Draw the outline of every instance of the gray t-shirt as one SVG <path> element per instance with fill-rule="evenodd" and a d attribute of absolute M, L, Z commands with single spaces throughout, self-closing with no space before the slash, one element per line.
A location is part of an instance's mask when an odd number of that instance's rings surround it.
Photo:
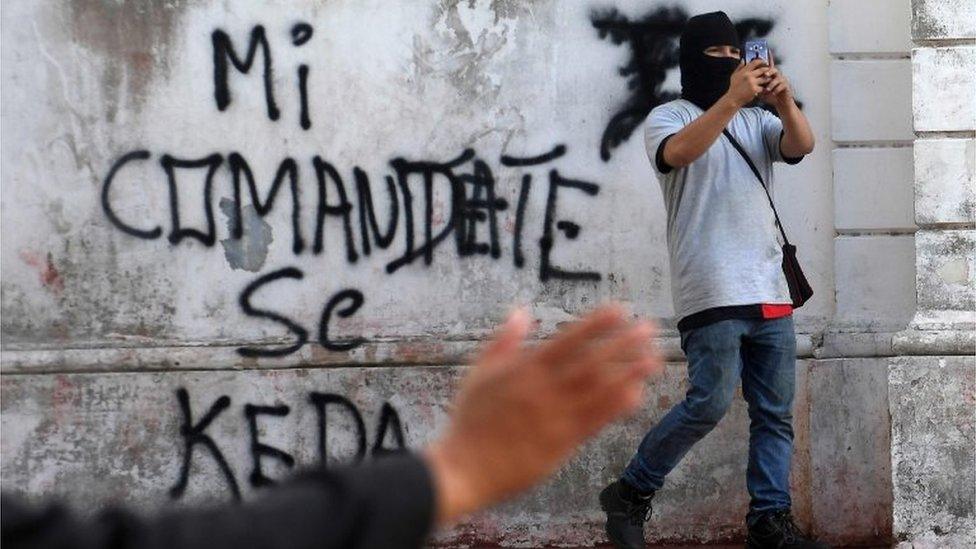
<path fill-rule="evenodd" d="M 689 101 L 678 99 L 654 108 L 646 121 L 645 138 L 646 152 L 660 183 L 667 212 L 667 232 L 674 306 L 678 319 L 714 307 L 759 304 L 791 304 L 789 291 L 782 269 L 782 244 L 774 216 L 764 191 L 746 162 L 723 134 L 710 148 L 690 165 L 663 173 L 656 160 L 661 143 L 703 114 L 702 110 Z M 750 156 L 766 183 L 772 189 L 773 162 L 784 161 L 780 149 L 782 122 L 775 116 L 759 107 L 739 110 L 727 128 Z"/>

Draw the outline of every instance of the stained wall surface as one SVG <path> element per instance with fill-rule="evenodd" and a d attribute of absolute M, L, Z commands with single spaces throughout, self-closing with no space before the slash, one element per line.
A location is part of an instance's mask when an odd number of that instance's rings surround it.
<path fill-rule="evenodd" d="M 295 467 L 347 462 L 403 447 L 418 448 L 438 435 L 466 358 L 513 304 L 528 304 L 541 321 L 540 338 L 599 302 L 614 298 L 664 325 L 661 343 L 672 362 L 639 415 L 604 432 L 543 488 L 435 536 L 440 543 L 589 544 L 603 540 L 595 493 L 618 473 L 645 430 L 683 395 L 685 374 L 672 316 L 663 201 L 645 155 L 641 125 L 650 108 L 678 94 L 677 35 L 689 15 L 724 8 L 746 35 L 766 36 L 813 126 L 820 146 L 801 165 L 776 168 L 775 199 L 817 295 L 796 315 L 799 351 L 793 508 L 801 522 L 828 539 L 850 543 L 886 540 L 892 535 L 891 421 L 887 388 L 893 333 L 903 329 L 916 313 L 909 4 L 885 7 L 897 20 L 878 27 L 868 24 L 883 2 L 691 1 L 410 1 L 272 2 L 47 0 L 6 2 L 0 12 L 2 275 L 1 477 L 7 487 L 30 494 L 129 502 L 142 509 L 253 497 Z M 658 542 L 740 540 L 747 501 L 743 483 L 748 419 L 740 398 L 730 414 L 672 475 L 656 506 L 650 537 Z M 211 437 L 217 452 L 187 441 L 187 430 Z M 882 106 L 870 91 L 892 95 Z"/>
<path fill-rule="evenodd" d="M 641 123 L 649 108 L 679 91 L 674 42 L 685 18 L 709 3 L 631 3 L 299 2 L 263 7 L 206 2 L 15 2 L 5 10 L 4 193 L 4 345 L 18 349 L 223 345 L 232 357 L 241 346 L 279 351 L 296 342 L 299 326 L 315 342 L 325 305 L 351 314 L 330 319 L 329 339 L 480 338 L 513 302 L 530 303 L 549 326 L 609 297 L 632 303 L 638 314 L 667 318 L 672 314 L 660 191 L 644 155 Z M 725 6 L 747 29 L 768 35 L 822 136 L 827 132 L 826 66 L 818 52 L 824 38 L 810 24 L 823 14 L 820 6 L 785 9 L 786 3 L 739 3 Z M 803 318 L 822 321 L 832 311 L 829 264 L 829 165 L 825 149 L 800 167 L 784 167 L 778 180 L 791 228 L 801 242 L 819 295 Z M 256 310 L 269 310 L 296 323 L 291 329 Z M 273 200 L 269 193 L 276 174 L 283 176 Z M 257 200 L 248 192 L 249 173 L 258 187 Z"/>

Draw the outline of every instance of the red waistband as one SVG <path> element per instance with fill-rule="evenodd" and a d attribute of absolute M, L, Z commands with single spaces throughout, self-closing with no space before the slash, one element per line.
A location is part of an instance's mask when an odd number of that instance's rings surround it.
<path fill-rule="evenodd" d="M 793 312 L 793 308 L 791 304 L 761 304 L 762 314 L 762 318 L 767 319 L 772 319 L 784 317 L 791 315 Z"/>

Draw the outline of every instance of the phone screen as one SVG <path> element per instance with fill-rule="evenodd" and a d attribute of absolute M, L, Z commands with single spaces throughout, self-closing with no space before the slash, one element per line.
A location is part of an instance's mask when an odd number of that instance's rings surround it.
<path fill-rule="evenodd" d="M 747 41 L 745 45 L 744 58 L 745 62 L 748 63 L 757 58 L 760 58 L 768 64 L 769 60 L 768 45 L 766 39 L 759 39 Z"/>

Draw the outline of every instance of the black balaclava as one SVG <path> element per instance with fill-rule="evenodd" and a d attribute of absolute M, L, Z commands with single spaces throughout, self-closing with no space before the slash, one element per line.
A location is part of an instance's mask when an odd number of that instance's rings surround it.
<path fill-rule="evenodd" d="M 722 10 L 695 16 L 689 19 L 680 38 L 680 64 L 682 91 L 682 97 L 705 110 L 709 108 L 728 91 L 731 75 L 740 63 L 738 59 L 710 56 L 704 53 L 705 49 L 714 46 L 732 46 L 739 47 L 739 36 L 729 17 Z"/>

